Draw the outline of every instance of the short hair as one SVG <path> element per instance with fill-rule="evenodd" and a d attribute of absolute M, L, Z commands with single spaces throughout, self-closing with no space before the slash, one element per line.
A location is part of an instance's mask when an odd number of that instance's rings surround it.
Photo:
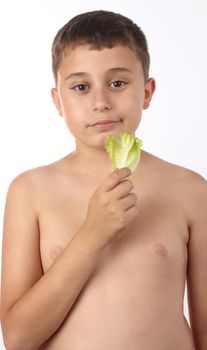
<path fill-rule="evenodd" d="M 57 32 L 52 45 L 52 68 L 56 84 L 57 82 L 57 71 L 62 58 L 64 55 L 66 56 L 70 48 L 75 48 L 79 45 L 88 44 L 90 49 L 100 50 L 104 48 L 112 48 L 117 45 L 123 45 L 128 47 L 135 52 L 142 65 L 145 81 L 148 79 L 150 59 L 146 37 L 140 27 L 130 19 L 120 14 L 103 10 L 98 10 L 80 14 L 74 17 L 68 22 Z"/>

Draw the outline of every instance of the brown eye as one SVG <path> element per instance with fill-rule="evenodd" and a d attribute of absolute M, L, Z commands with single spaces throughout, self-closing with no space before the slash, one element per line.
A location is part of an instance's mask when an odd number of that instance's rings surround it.
<path fill-rule="evenodd" d="M 87 88 L 87 85 L 85 84 L 77 84 L 79 85 L 75 85 L 72 89 L 79 92 L 85 92 Z"/>
<path fill-rule="evenodd" d="M 115 88 L 119 88 L 125 86 L 127 83 L 125 81 L 117 80 L 118 81 L 113 81 L 111 84 L 111 86 Z"/>

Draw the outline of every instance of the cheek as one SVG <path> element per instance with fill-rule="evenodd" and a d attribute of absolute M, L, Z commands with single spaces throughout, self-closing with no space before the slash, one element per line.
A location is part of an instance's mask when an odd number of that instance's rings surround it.
<path fill-rule="evenodd" d="M 131 101 L 132 99 L 132 103 L 135 107 L 136 105 L 136 109 L 141 110 L 143 109 L 144 99 L 144 89 L 137 88 L 137 91 L 134 91 L 132 94 Z"/>
<path fill-rule="evenodd" d="M 122 100 L 124 105 L 124 103 L 129 107 L 127 108 L 136 109 L 142 109 L 143 104 L 144 100 L 144 90 L 139 87 L 140 86 L 135 86 L 134 88 L 129 91 L 128 92 L 126 96 Z"/>
<path fill-rule="evenodd" d="M 130 115 L 136 116 L 141 115 L 143 107 L 143 96 L 141 96 L 136 92 L 132 92 L 120 100 L 118 105 L 117 106 L 119 109 L 120 113 L 127 114 L 130 118 Z"/>
<path fill-rule="evenodd" d="M 78 106 L 78 104 L 76 100 L 67 95 L 63 95 L 62 98 L 61 103 L 62 107 L 62 111 L 63 110 L 65 115 L 69 115 L 75 111 L 77 110 Z"/>
<path fill-rule="evenodd" d="M 140 123 L 142 114 L 143 106 L 143 96 L 138 93 L 133 91 L 126 97 L 121 100 L 118 109 L 119 107 L 119 114 L 123 116 L 125 127 L 127 132 L 132 133 L 137 129 Z"/>
<path fill-rule="evenodd" d="M 68 121 L 67 124 L 71 122 L 69 121 L 80 122 L 81 120 L 83 121 L 84 114 L 85 110 L 85 106 L 84 103 L 80 103 L 80 100 L 76 98 L 72 97 L 68 94 L 63 94 L 62 97 L 61 101 L 62 111 L 63 116 L 66 121 Z"/>
<path fill-rule="evenodd" d="M 62 96 L 61 104 L 62 106 L 62 115 L 69 131 L 75 137 L 80 134 L 83 130 L 85 125 L 87 124 L 86 115 L 88 115 L 87 111 L 86 113 L 87 108 L 84 103 L 80 103 L 80 102 L 81 101 L 76 99 L 66 95 L 67 96 Z"/>

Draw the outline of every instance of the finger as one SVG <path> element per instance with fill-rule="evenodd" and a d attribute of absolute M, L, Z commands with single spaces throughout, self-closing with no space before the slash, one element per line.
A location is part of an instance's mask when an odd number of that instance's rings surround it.
<path fill-rule="evenodd" d="M 124 212 L 124 216 L 123 219 L 122 224 L 124 224 L 124 230 L 128 228 L 132 221 L 133 220 L 139 215 L 139 210 L 137 205 L 136 204 L 132 206 L 129 209 Z M 123 234 L 123 231 L 122 232 Z"/>
<path fill-rule="evenodd" d="M 125 167 L 124 168 L 118 169 L 117 169 L 108 176 L 104 182 L 102 186 L 103 190 L 108 191 L 110 191 L 115 187 L 125 178 L 131 175 L 131 172 L 129 168 Z"/>
<path fill-rule="evenodd" d="M 137 205 L 136 204 L 132 206 L 125 212 L 127 216 L 127 220 L 130 222 L 132 220 L 136 218 L 139 213 L 139 210 Z"/>
<path fill-rule="evenodd" d="M 126 211 L 130 209 L 130 208 L 136 204 L 137 200 L 137 195 L 136 197 L 135 193 L 129 193 L 126 197 L 122 198 L 119 202 L 119 204 L 122 209 L 122 210 Z"/>
<path fill-rule="evenodd" d="M 126 179 L 123 179 L 113 190 L 113 198 L 118 199 L 120 199 L 126 197 L 133 189 L 133 184 L 130 180 Z"/>

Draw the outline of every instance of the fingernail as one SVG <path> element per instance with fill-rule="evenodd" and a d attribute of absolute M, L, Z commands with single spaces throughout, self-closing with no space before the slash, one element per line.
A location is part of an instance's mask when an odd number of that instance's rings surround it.
<path fill-rule="evenodd" d="M 126 176 L 129 176 L 131 174 L 131 170 L 127 167 L 123 168 L 122 168 L 124 172 L 125 177 Z"/>

